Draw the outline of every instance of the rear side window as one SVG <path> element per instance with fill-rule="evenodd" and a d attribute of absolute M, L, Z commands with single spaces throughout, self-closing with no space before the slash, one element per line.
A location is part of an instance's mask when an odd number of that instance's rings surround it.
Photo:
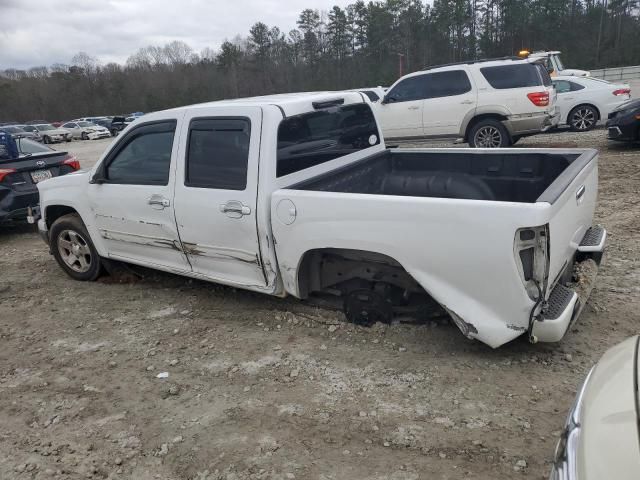
<path fill-rule="evenodd" d="M 496 89 L 504 89 L 530 87 L 539 86 L 542 82 L 536 66 L 529 63 L 522 63 L 524 64 L 504 65 L 480 68 L 481 73 L 492 87 Z"/>
<path fill-rule="evenodd" d="M 340 107 L 336 107 L 286 118 L 280 123 L 278 131 L 277 156 L 277 178 L 286 175 L 380 144 L 380 140 L 375 119 L 368 104 L 355 104 Z"/>
<path fill-rule="evenodd" d="M 426 75 L 426 93 L 425 98 L 434 98 L 461 95 L 471 90 L 471 85 L 468 77 L 465 71 L 461 70 L 455 70 L 453 71 L 439 72 Z"/>
<path fill-rule="evenodd" d="M 176 121 L 165 121 L 141 126 L 130 132 L 124 140 L 122 145 L 115 154 L 108 161 L 105 172 L 106 179 L 109 183 L 122 184 L 152 185 L 167 185 L 168 181 L 171 161 L 172 148 L 176 125 Z"/>
<path fill-rule="evenodd" d="M 202 118 L 193 120 L 190 125 L 187 152 L 185 186 L 194 187 L 233 190 L 245 190 L 247 182 L 247 172 L 250 142 L 250 121 L 246 118 Z"/>
<path fill-rule="evenodd" d="M 540 63 L 536 63 L 535 65 L 538 70 L 541 79 L 544 86 L 551 86 L 552 84 L 552 80 L 549 73 L 548 69 Z"/>

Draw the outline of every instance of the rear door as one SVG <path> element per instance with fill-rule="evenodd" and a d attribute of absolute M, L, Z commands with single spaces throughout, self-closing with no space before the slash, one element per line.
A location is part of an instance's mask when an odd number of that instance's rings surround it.
<path fill-rule="evenodd" d="M 426 90 L 425 75 L 416 75 L 402 80 L 392 87 L 386 95 L 384 101 L 378 103 L 379 107 L 376 110 L 378 121 L 385 138 L 414 137 L 423 136 L 423 115 L 424 101 Z"/>
<path fill-rule="evenodd" d="M 177 118 L 146 122 L 131 130 L 123 136 L 100 165 L 99 169 L 104 177 L 104 183 L 90 183 L 87 190 L 88 200 L 94 216 L 93 220 L 111 257 L 154 267 L 169 269 L 178 273 L 191 270 L 186 257 L 182 252 L 175 220 L 173 197 L 173 184 L 175 180 L 175 168 L 178 143 Z"/>
<path fill-rule="evenodd" d="M 256 215 L 259 159 L 262 112 L 259 107 L 215 107 L 194 109 L 187 112 L 183 123 L 179 165 L 175 193 L 176 216 L 181 240 L 194 272 L 217 282 L 253 289 L 264 287 L 267 283 L 263 272 L 259 248 Z"/>
<path fill-rule="evenodd" d="M 423 107 L 423 122 L 424 128 L 423 132 L 425 136 L 458 135 L 464 119 L 475 111 L 477 99 L 476 90 L 472 85 L 467 73 L 462 69 L 458 69 L 441 72 L 437 72 L 425 75 L 426 83 L 426 92 Z"/>

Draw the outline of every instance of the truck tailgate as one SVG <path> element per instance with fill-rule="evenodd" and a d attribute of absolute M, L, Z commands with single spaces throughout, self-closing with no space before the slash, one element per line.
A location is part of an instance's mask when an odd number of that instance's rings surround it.
<path fill-rule="evenodd" d="M 591 225 L 597 199 L 598 181 L 597 150 L 588 150 L 575 160 L 545 191 L 537 201 L 550 204 L 549 217 L 549 242 L 550 246 L 547 296 L 567 266 L 572 266 L 574 256 L 587 230 Z"/>

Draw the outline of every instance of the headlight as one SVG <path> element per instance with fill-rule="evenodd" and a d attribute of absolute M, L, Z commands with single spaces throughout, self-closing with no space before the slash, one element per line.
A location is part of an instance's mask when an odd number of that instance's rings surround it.
<path fill-rule="evenodd" d="M 563 432 L 556 447 L 553 466 L 551 471 L 550 480 L 578 480 L 577 465 L 577 452 L 581 430 L 581 412 L 583 405 L 583 399 L 585 391 L 591 375 L 594 369 L 592 368 L 585 379 L 577 395 L 573 405 L 568 415 Z"/>

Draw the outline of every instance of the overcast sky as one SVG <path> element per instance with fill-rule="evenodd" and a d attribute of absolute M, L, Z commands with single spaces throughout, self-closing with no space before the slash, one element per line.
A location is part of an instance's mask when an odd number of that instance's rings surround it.
<path fill-rule="evenodd" d="M 315 8 L 328 11 L 333 5 L 345 6 L 353 2 L 345 0 L 82 0 L 0 0 L 0 69 L 23 68 L 60 63 L 68 64 L 76 53 L 83 51 L 105 63 L 113 61 L 123 63 L 130 54 L 147 45 L 163 45 L 174 40 L 182 40 L 198 51 L 207 46 L 216 48 L 226 39 L 233 39 L 238 33 L 245 37 L 254 22 L 261 21 L 270 26 L 279 26 L 285 33 L 293 28 L 300 12 L 305 8 Z"/>

